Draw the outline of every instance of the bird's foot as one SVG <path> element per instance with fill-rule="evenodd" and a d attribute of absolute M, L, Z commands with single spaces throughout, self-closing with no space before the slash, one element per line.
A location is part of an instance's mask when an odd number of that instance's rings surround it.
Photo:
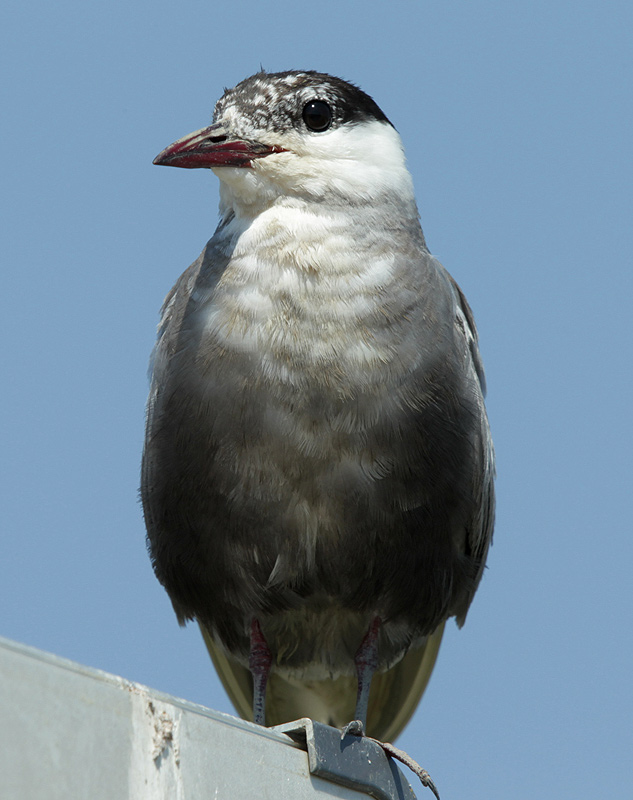
<path fill-rule="evenodd" d="M 365 736 L 364 726 L 362 720 L 356 719 L 351 721 L 346 725 L 342 728 L 341 735 L 341 740 L 347 735 L 352 735 L 361 737 Z"/>
<path fill-rule="evenodd" d="M 371 737 L 366 737 L 377 744 L 383 749 L 387 756 L 390 756 L 403 764 L 416 774 L 424 787 L 429 788 L 438 800 L 440 800 L 439 793 L 435 785 L 428 772 L 424 769 L 404 751 L 390 743 L 382 742 Z"/>
<path fill-rule="evenodd" d="M 365 734 L 363 722 L 357 719 L 350 722 L 342 729 L 341 738 L 342 740 L 347 734 L 366 738 L 381 747 L 387 756 L 393 758 L 408 767 L 420 780 L 423 786 L 430 789 L 437 799 L 440 800 L 439 793 L 435 785 L 428 772 L 424 769 L 404 751 L 396 747 L 391 743 L 383 742 Z"/>

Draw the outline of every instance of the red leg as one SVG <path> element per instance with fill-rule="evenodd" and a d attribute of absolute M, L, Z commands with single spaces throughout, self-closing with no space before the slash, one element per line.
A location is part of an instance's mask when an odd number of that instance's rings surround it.
<path fill-rule="evenodd" d="M 377 640 L 381 621 L 376 615 L 372 621 L 368 630 L 355 656 L 355 662 L 358 681 L 358 690 L 355 717 L 365 727 L 366 723 L 369 695 L 372 678 L 378 664 Z"/>
<path fill-rule="evenodd" d="M 250 642 L 249 668 L 253 678 L 253 721 L 257 724 L 265 726 L 265 706 L 266 686 L 272 662 L 272 655 L 258 621 L 254 617 L 251 623 Z"/>

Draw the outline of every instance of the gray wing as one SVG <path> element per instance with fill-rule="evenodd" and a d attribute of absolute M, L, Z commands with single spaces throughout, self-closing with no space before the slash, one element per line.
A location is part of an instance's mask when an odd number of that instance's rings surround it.
<path fill-rule="evenodd" d="M 145 442 L 142 461 L 140 491 L 147 531 L 148 548 L 159 579 L 165 586 L 164 577 L 158 567 L 157 552 L 169 548 L 169 542 L 162 532 L 161 518 L 164 514 L 163 489 L 174 479 L 161 448 L 167 428 L 179 424 L 179 418 L 172 418 L 169 412 L 169 400 L 183 375 L 191 370 L 191 358 L 195 356 L 196 348 L 193 340 L 195 333 L 190 321 L 206 291 L 210 291 L 226 263 L 226 257 L 218 253 L 211 239 L 198 259 L 183 273 L 166 297 L 162 307 L 156 342 L 150 361 L 150 391 L 147 405 Z M 170 590 L 166 586 L 180 624 L 193 616 L 183 608 Z"/>
<path fill-rule="evenodd" d="M 141 472 L 141 495 L 148 532 L 153 525 L 152 509 L 149 500 L 149 488 L 152 484 L 152 476 L 155 464 L 152 455 L 151 443 L 157 407 L 160 399 L 159 394 L 164 388 L 169 357 L 174 353 L 178 346 L 177 337 L 191 294 L 204 259 L 204 252 L 179 278 L 166 297 L 161 308 L 156 343 L 151 354 L 149 368 L 150 389 L 146 412 L 146 433 Z"/>
<path fill-rule="evenodd" d="M 467 611 L 483 573 L 489 547 L 492 541 L 495 515 L 495 496 L 494 489 L 495 467 L 495 454 L 487 414 L 483 400 L 486 393 L 486 383 L 484 369 L 478 345 L 478 335 L 472 311 L 463 293 L 451 276 L 450 280 L 457 299 L 457 306 L 455 323 L 459 333 L 463 336 L 471 357 L 472 367 L 476 374 L 481 390 L 480 417 L 481 424 L 476 445 L 481 453 L 480 469 L 473 474 L 473 495 L 476 501 L 474 514 L 468 531 L 467 542 L 470 554 L 479 566 L 472 589 L 465 606 L 457 615 L 458 625 L 463 625 Z"/>

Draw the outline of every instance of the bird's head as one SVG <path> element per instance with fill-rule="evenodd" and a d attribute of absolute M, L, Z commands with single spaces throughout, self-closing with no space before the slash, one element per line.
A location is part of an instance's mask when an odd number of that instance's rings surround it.
<path fill-rule="evenodd" d="M 249 208 L 256 213 L 282 198 L 350 204 L 373 203 L 385 198 L 409 205 L 413 204 L 413 189 L 399 134 L 372 98 L 350 83 L 323 73 L 293 71 L 278 73 L 257 73 L 226 92 L 215 106 L 213 124 L 179 139 L 158 155 L 153 163 L 160 165 L 212 169 L 221 180 L 223 204 L 248 213 Z"/>

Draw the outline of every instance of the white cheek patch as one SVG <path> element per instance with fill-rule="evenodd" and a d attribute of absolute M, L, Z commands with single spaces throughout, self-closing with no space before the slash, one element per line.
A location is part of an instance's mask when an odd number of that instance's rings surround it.
<path fill-rule="evenodd" d="M 318 134 L 302 135 L 295 151 L 306 164 L 312 165 L 316 175 L 320 174 L 327 187 L 337 187 L 340 193 L 360 193 L 364 196 L 377 197 L 386 191 L 398 193 L 405 200 L 413 199 L 413 187 L 410 175 L 407 169 L 401 139 L 397 132 L 388 123 L 372 121 L 358 124 L 346 125 Z"/>
<path fill-rule="evenodd" d="M 347 199 L 351 203 L 378 201 L 387 195 L 396 196 L 405 204 L 414 204 L 413 184 L 406 166 L 403 148 L 399 135 L 387 122 L 370 121 L 357 124 L 347 124 L 320 134 L 292 130 L 284 133 L 265 132 L 259 137 L 264 143 L 282 147 L 286 152 L 276 153 L 253 161 L 251 167 L 241 168 L 222 167 L 213 170 L 222 182 L 221 194 L 223 207 L 233 209 L 237 215 L 254 217 L 283 198 L 325 199 L 335 196 Z"/>

